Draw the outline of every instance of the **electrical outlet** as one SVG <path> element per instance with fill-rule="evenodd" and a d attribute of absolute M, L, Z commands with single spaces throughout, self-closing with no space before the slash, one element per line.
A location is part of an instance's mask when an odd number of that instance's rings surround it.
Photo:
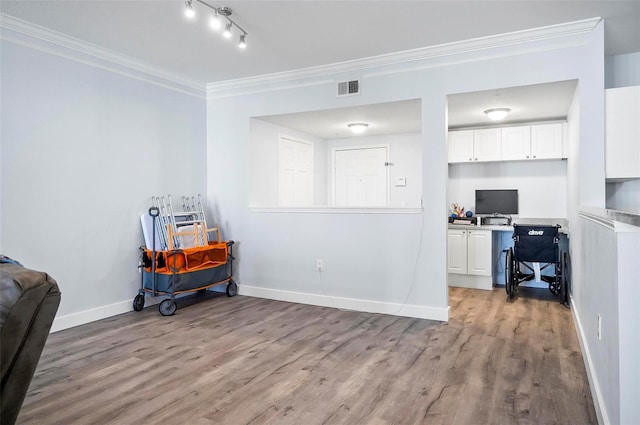
<path fill-rule="evenodd" d="M 323 271 L 324 267 L 323 260 L 321 259 L 317 259 L 317 270 L 319 271 Z"/>
<path fill-rule="evenodd" d="M 598 314 L 597 317 L 597 336 L 598 340 L 601 340 L 602 338 L 602 322 L 600 314 Z"/>

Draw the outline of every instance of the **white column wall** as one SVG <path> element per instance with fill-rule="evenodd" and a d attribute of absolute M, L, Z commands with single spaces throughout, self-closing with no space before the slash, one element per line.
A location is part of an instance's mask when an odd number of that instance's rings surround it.
<path fill-rule="evenodd" d="M 581 115 L 581 148 L 577 154 L 579 184 L 574 188 L 581 203 L 604 205 L 603 124 L 603 71 L 602 30 L 601 23 L 584 43 L 559 43 L 562 47 L 550 48 L 547 40 L 531 44 L 523 54 L 522 46 L 497 48 L 487 52 L 470 52 L 451 57 L 378 67 L 307 79 L 296 87 L 278 87 L 278 83 L 264 83 L 270 90 L 251 93 L 211 93 L 207 107 L 208 137 L 208 164 L 220 164 L 220 155 L 228 160 L 222 171 L 230 176 L 225 182 L 217 180 L 210 170 L 208 182 L 208 198 L 220 213 L 227 236 L 240 241 L 239 283 L 243 285 L 269 290 L 282 290 L 307 294 L 320 294 L 386 303 L 408 304 L 421 307 L 435 318 L 441 318 L 448 307 L 446 276 L 446 216 L 447 212 L 446 95 L 504 87 L 577 79 L 582 88 L 580 101 Z M 245 165 L 248 154 L 248 117 L 396 101 L 416 98 L 422 99 L 422 192 L 424 211 L 422 215 L 396 214 L 343 214 L 249 213 L 247 200 L 249 171 Z M 361 77 L 363 90 L 359 96 L 335 98 L 335 81 Z M 328 259 L 320 282 L 315 266 L 317 258 Z"/>

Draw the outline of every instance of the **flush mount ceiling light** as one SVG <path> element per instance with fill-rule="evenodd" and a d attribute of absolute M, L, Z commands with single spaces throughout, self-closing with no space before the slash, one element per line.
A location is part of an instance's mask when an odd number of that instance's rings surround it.
<path fill-rule="evenodd" d="M 483 112 L 488 116 L 489 120 L 490 119 L 494 121 L 499 121 L 505 119 L 508 114 L 511 110 L 510 108 L 491 108 L 493 109 L 488 109 Z"/>
<path fill-rule="evenodd" d="M 232 9 L 228 7 L 216 7 L 209 4 L 202 0 L 195 0 L 199 3 L 213 10 L 213 14 L 210 19 L 209 24 L 212 29 L 217 30 L 223 27 L 223 22 L 226 18 L 226 24 L 224 27 L 223 36 L 226 38 L 231 38 L 234 26 L 240 33 L 238 46 L 241 50 L 247 48 L 246 40 L 247 32 L 229 17 L 232 15 Z M 192 19 L 196 16 L 196 12 L 193 6 L 193 0 L 187 0 L 185 3 L 185 14 L 187 18 Z"/>
<path fill-rule="evenodd" d="M 364 132 L 367 128 L 369 124 L 363 123 L 351 123 L 347 125 L 351 130 L 354 134 L 360 134 Z"/>

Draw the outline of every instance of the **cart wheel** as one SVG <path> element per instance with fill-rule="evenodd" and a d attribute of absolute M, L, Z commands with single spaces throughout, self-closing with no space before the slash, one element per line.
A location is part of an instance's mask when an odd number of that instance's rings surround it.
<path fill-rule="evenodd" d="M 165 316 L 169 316 L 174 315 L 177 309 L 177 304 L 174 300 L 170 299 L 167 299 L 162 301 L 159 305 L 159 311 L 161 315 Z"/>
<path fill-rule="evenodd" d="M 144 307 L 145 301 L 145 297 L 143 294 L 140 294 L 136 295 L 133 301 L 133 310 L 137 312 L 142 310 Z"/>
<path fill-rule="evenodd" d="M 237 284 L 232 280 L 230 280 L 226 288 L 226 292 L 229 297 L 233 297 L 233 296 L 237 295 L 238 291 Z"/>

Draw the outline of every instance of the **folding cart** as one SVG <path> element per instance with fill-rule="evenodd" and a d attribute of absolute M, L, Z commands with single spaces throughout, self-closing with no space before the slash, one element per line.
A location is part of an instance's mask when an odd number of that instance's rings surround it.
<path fill-rule="evenodd" d="M 207 229 L 203 226 L 199 228 L 196 222 L 190 231 L 174 231 L 172 226 L 166 226 L 166 238 L 169 242 L 168 249 L 156 250 L 156 243 L 154 237 L 151 249 L 145 246 L 141 248 L 142 261 L 141 268 L 141 287 L 133 302 L 133 311 L 141 311 L 144 307 L 146 294 L 153 296 L 168 296 L 159 305 L 159 311 L 164 316 L 174 315 L 178 307 L 174 297 L 180 293 L 203 291 L 214 286 L 226 284 L 226 294 L 231 297 L 237 295 L 237 285 L 233 279 L 233 249 L 234 241 L 220 241 L 218 229 Z M 201 241 L 196 246 L 185 248 L 176 248 L 173 242 L 185 237 L 191 237 L 193 241 Z M 149 209 L 149 214 L 153 220 L 153 233 L 156 233 L 156 221 L 159 221 L 160 212 L 159 208 L 154 206 Z M 208 241 L 204 233 L 208 231 L 216 231 L 218 236 L 216 241 Z"/>

